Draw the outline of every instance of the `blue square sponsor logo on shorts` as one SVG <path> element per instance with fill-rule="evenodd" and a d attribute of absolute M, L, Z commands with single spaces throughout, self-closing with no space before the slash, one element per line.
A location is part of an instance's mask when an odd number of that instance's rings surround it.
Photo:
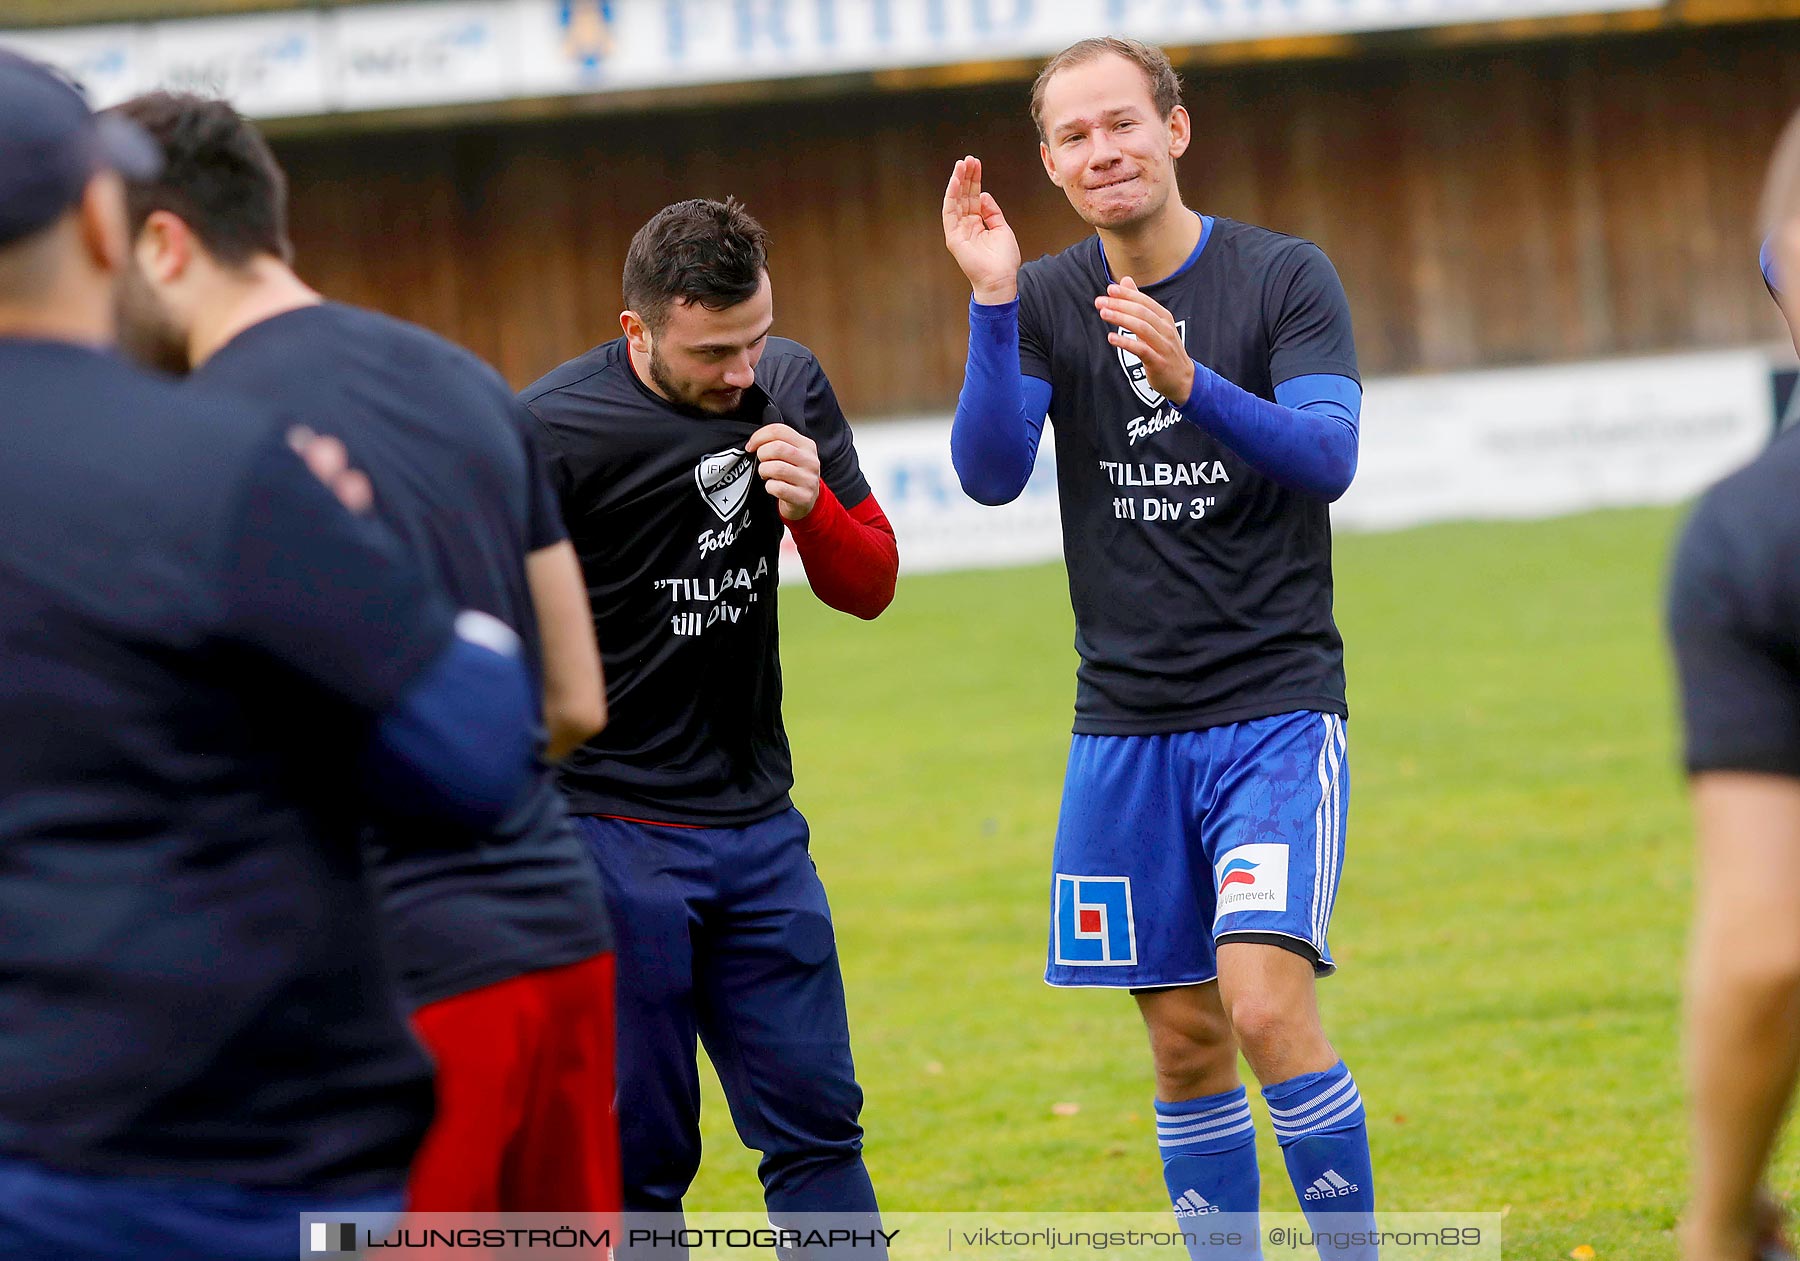
<path fill-rule="evenodd" d="M 1076 876 L 1056 874 L 1055 931 L 1055 963 L 1063 965 L 1126 966 L 1138 963 L 1129 878 L 1122 876 Z"/>

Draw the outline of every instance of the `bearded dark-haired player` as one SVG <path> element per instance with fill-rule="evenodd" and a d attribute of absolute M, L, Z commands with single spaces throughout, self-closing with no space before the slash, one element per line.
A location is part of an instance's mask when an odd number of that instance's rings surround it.
<path fill-rule="evenodd" d="M 804 346 L 770 335 L 774 317 L 764 230 L 736 201 L 689 200 L 663 209 L 633 237 L 624 269 L 623 336 L 562 365 L 521 393 L 543 428 L 570 533 L 582 561 L 610 685 L 611 725 L 566 762 L 561 782 L 615 902 L 619 957 L 619 1104 L 626 1210 L 676 1213 L 701 1160 L 696 1035 L 717 1069 L 742 1139 L 764 1154 L 759 1169 L 770 1213 L 875 1213 L 876 1201 L 861 1157 L 860 1090 L 854 1078 L 840 969 L 825 892 L 808 856 L 808 825 L 790 801 L 791 760 L 782 722 L 777 627 L 778 556 L 784 529 L 792 534 L 812 589 L 831 607 L 872 619 L 892 600 L 898 562 L 895 539 L 860 470 L 850 429 L 819 363 Z"/>
<path fill-rule="evenodd" d="M 1346 490 L 1355 467 L 1360 390 L 1346 299 L 1332 266 L 1313 243 L 1184 207 L 1174 172 L 1192 129 L 1174 71 L 1160 49 L 1111 37 L 1077 42 L 1046 64 L 1031 95 L 1044 170 L 1094 232 L 1062 253 L 1027 264 L 973 157 L 957 162 L 943 202 L 946 244 L 971 283 L 969 359 L 951 445 L 965 491 L 986 504 L 1013 499 L 1027 482 L 1046 415 L 1053 424 L 1065 549 L 1080 657 L 1075 722 L 1055 849 L 1048 982 L 1130 989 L 1148 1027 L 1157 1080 L 1155 1113 L 1167 1187 L 1178 1217 L 1257 1212 L 1260 1192 L 1251 1115 L 1236 1064 L 1241 1049 L 1261 1083 L 1297 1198 L 1308 1215 L 1334 1214 L 1333 1226 L 1373 1224 L 1373 1182 L 1363 1107 L 1353 1078 L 1322 1032 L 1313 985 L 1335 968 L 1325 939 L 1341 870 L 1348 786 L 1342 646 L 1333 618 L 1328 503 Z M 1326 1258 L 1373 1257 L 1374 1247 L 1319 1244 Z M 1256 1257 L 1252 1243 L 1202 1256 Z"/>

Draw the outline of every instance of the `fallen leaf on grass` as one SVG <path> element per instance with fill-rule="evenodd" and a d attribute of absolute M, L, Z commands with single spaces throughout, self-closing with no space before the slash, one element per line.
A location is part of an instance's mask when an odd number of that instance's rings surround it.
<path fill-rule="evenodd" d="M 1055 1116 L 1074 1116 L 1080 1112 L 1080 1104 L 1075 1102 L 1059 1102 L 1052 1105 L 1051 1111 Z"/>
<path fill-rule="evenodd" d="M 1582 1244 L 1573 1249 L 1569 1255 L 1572 1261 L 1593 1261 L 1597 1254 L 1592 1245 Z"/>
<path fill-rule="evenodd" d="M 944 1066 L 941 1062 L 933 1060 L 927 1063 L 924 1067 L 924 1071 L 930 1075 L 940 1075 L 944 1073 Z"/>

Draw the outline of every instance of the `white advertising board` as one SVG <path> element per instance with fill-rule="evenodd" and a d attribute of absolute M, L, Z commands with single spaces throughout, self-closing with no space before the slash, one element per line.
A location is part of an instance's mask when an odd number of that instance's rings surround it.
<path fill-rule="evenodd" d="M 376 5 L 342 10 L 335 25 L 334 63 L 336 70 L 334 106 L 345 111 L 499 99 L 511 95 L 510 68 L 515 29 L 507 4 L 495 2 L 418 5 Z"/>
<path fill-rule="evenodd" d="M 1756 454 L 1772 433 L 1771 360 L 1755 349 L 1369 381 L 1363 401 L 1359 469 L 1351 490 L 1333 508 L 1334 527 L 1346 531 L 1391 529 L 1446 520 L 1548 517 L 1599 508 L 1664 504 L 1686 499 Z M 1017 502 L 995 510 L 975 503 L 962 494 L 949 457 L 949 417 L 861 425 L 855 438 L 865 475 L 899 537 L 903 572 L 993 567 L 1055 559 L 1062 554 L 1051 432 L 1048 428 L 1031 483 Z M 790 543 L 783 559 L 783 579 L 800 577 Z"/>
<path fill-rule="evenodd" d="M 1769 359 L 1757 350 L 1625 359 L 1439 376 L 1372 380 L 1365 390 L 1360 464 L 1356 480 L 1333 514 L 1336 526 L 1352 529 L 1391 528 L 1444 519 L 1543 517 L 1602 507 L 1670 503 L 1686 498 L 1752 456 L 1768 439 L 1773 426 Z"/>
<path fill-rule="evenodd" d="M 328 63 L 325 22 L 319 12 L 276 14 L 152 24 L 147 28 L 148 76 L 156 87 L 230 99 L 245 115 L 265 117 L 321 113 L 328 108 L 327 86 L 335 68 Z"/>

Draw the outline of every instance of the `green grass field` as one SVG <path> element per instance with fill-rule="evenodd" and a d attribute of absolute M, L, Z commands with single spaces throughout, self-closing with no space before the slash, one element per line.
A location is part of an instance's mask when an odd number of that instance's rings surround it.
<path fill-rule="evenodd" d="M 1354 783 L 1346 868 L 1331 937 L 1343 970 L 1322 987 L 1328 1030 L 1363 1087 L 1384 1210 L 1504 1210 L 1508 1258 L 1561 1258 L 1585 1243 L 1601 1258 L 1669 1259 L 1685 1171 L 1676 1011 L 1691 862 L 1659 612 L 1664 559 L 1679 513 L 1632 510 L 1546 522 L 1446 526 L 1338 540 L 1338 617 L 1347 642 Z M 798 589 L 784 594 L 784 659 L 799 804 L 814 824 L 814 857 L 832 895 L 847 979 L 872 1173 L 886 1208 L 913 1211 L 1151 1210 L 1166 1203 L 1151 1129 L 1148 1052 L 1129 997 L 1105 991 L 1054 991 L 1042 984 L 1048 861 L 1072 704 L 1072 624 L 1060 566 L 907 579 L 890 613 L 868 626 L 829 612 Z M 708 1153 L 689 1208 L 739 1211 L 760 1205 L 752 1155 L 740 1147 L 716 1084 L 708 1081 L 704 1126 Z M 1291 1212 L 1295 1204 L 1264 1116 L 1259 1118 L 1265 1207 Z M 1800 1169 L 1788 1152 L 1776 1183 L 1791 1192 Z"/>

